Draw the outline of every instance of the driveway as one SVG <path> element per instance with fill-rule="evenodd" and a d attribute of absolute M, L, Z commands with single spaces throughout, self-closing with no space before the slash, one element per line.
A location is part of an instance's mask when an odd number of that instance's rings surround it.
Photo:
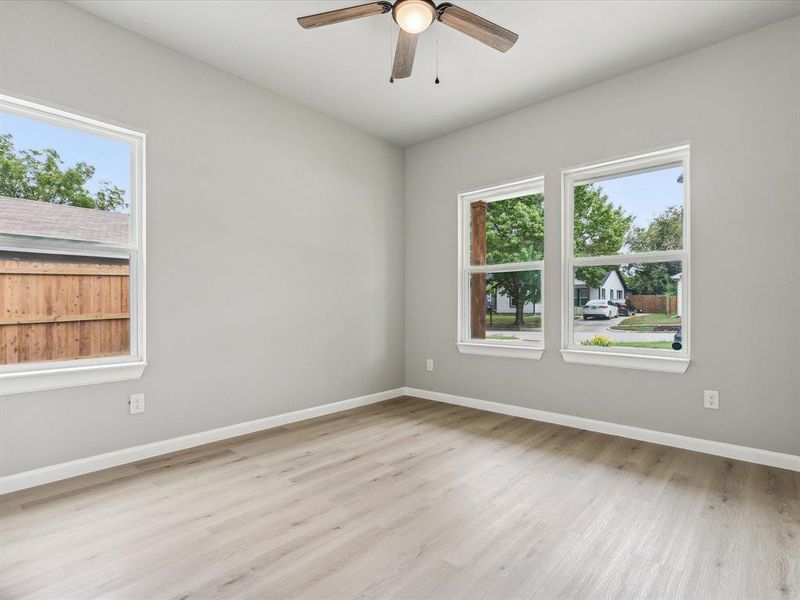
<path fill-rule="evenodd" d="M 672 341 L 674 337 L 674 332 L 645 332 L 615 331 L 610 328 L 618 324 L 628 317 L 618 317 L 607 320 L 584 320 L 580 317 L 576 317 L 574 323 L 574 333 L 575 343 L 579 343 L 596 335 L 603 335 L 614 341 Z"/>
<path fill-rule="evenodd" d="M 619 331 L 610 329 L 628 317 L 623 316 L 605 320 L 598 319 L 584 320 L 580 317 L 576 317 L 574 321 L 574 343 L 578 344 L 597 335 L 603 335 L 613 341 L 624 342 L 649 341 L 674 341 L 674 332 L 643 332 Z M 494 339 L 502 339 L 502 336 L 513 336 L 519 341 L 543 343 L 543 337 L 541 327 L 525 331 L 519 331 L 507 329 L 487 330 L 486 334 L 488 338 L 498 336 Z"/>

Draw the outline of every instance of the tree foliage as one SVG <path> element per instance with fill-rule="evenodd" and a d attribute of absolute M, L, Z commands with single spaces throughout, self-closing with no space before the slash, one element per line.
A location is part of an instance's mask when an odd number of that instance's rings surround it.
<path fill-rule="evenodd" d="M 617 254 L 625 243 L 634 218 L 632 215 L 626 215 L 622 208 L 614 206 L 600 186 L 596 184 L 575 186 L 574 191 L 574 253 L 576 257 L 611 255 Z M 600 287 L 609 269 L 602 267 L 582 267 L 575 270 L 577 279 L 585 282 L 590 289 Z"/>
<path fill-rule="evenodd" d="M 516 198 L 488 203 L 486 211 L 487 263 L 493 264 L 542 260 L 544 253 L 544 217 L 543 210 L 544 196 L 539 193 Z M 487 279 L 487 289 L 489 293 L 498 292 L 510 298 L 516 306 L 515 326 L 519 327 L 524 324 L 524 307 L 526 303 L 537 303 L 541 301 L 541 275 L 539 271 L 492 273 Z"/>
<path fill-rule="evenodd" d="M 682 248 L 682 231 L 683 213 L 682 208 L 673 206 L 667 208 L 664 212 L 654 218 L 647 228 L 639 227 L 633 227 L 627 237 L 627 244 L 631 251 L 640 252 L 663 250 L 676 250 Z"/>
<path fill-rule="evenodd" d="M 635 227 L 629 233 L 627 243 L 631 250 L 637 252 L 645 252 L 663 250 L 674 250 L 682 248 L 682 233 L 683 213 L 682 208 L 673 206 L 668 208 L 662 213 L 653 219 L 647 228 Z M 672 295 L 676 294 L 676 283 L 670 278 L 682 271 L 681 262 L 672 262 L 664 263 L 645 263 L 629 266 L 625 271 L 628 286 L 639 294 Z"/>
<path fill-rule="evenodd" d="M 16 150 L 12 134 L 2 134 L 0 138 L 0 196 L 4 196 L 109 211 L 120 211 L 127 207 L 124 190 L 104 180 L 99 182 L 100 186 L 96 192 L 91 192 L 85 185 L 94 176 L 95 167 L 85 162 L 79 162 L 68 168 L 64 168 L 64 163 L 57 151 L 51 148 L 40 150 Z"/>

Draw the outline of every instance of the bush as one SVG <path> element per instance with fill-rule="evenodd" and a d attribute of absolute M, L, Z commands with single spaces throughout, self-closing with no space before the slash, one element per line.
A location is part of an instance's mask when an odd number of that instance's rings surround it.
<path fill-rule="evenodd" d="M 612 341 L 607 337 L 603 335 L 598 334 L 591 338 L 581 342 L 581 345 L 588 346 L 597 346 L 608 347 L 613 345 Z"/>

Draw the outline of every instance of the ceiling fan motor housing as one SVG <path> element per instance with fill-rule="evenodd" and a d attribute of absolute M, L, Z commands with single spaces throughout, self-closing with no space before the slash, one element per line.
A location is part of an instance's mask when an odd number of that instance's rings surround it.
<path fill-rule="evenodd" d="M 397 0 L 392 8 L 392 18 L 401 28 L 409 33 L 415 34 L 420 33 L 429 27 L 432 22 L 437 18 L 437 8 L 432 0 Z"/>

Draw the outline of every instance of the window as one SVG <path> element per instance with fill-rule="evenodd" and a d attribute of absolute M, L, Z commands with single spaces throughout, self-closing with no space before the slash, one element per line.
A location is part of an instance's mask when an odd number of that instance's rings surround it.
<path fill-rule="evenodd" d="M 144 322 L 144 134 L 0 94 L 0 342 L 0 383 L 3 393 L 15 393 L 137 378 L 145 369 Z"/>
<path fill-rule="evenodd" d="M 591 306 L 564 311 L 562 354 L 567 362 L 573 362 L 676 372 L 688 369 L 690 336 L 689 327 L 689 147 L 680 147 L 626 159 L 564 171 L 563 178 L 565 305 L 578 297 L 577 285 L 588 288 L 588 298 L 606 298 L 604 285 L 612 284 L 610 298 L 628 298 L 637 314 L 615 317 L 606 309 Z"/>
<path fill-rule="evenodd" d="M 543 328 L 544 210 L 543 178 L 536 178 L 459 195 L 460 242 L 458 348 L 462 353 L 536 359 L 540 358 L 544 347 Z M 495 306 L 487 306 L 486 297 L 496 298 Z"/>
<path fill-rule="evenodd" d="M 588 288 L 584 287 L 580 287 L 576 285 L 575 290 L 574 296 L 575 300 L 575 307 L 581 308 L 589 299 L 589 292 Z"/>

